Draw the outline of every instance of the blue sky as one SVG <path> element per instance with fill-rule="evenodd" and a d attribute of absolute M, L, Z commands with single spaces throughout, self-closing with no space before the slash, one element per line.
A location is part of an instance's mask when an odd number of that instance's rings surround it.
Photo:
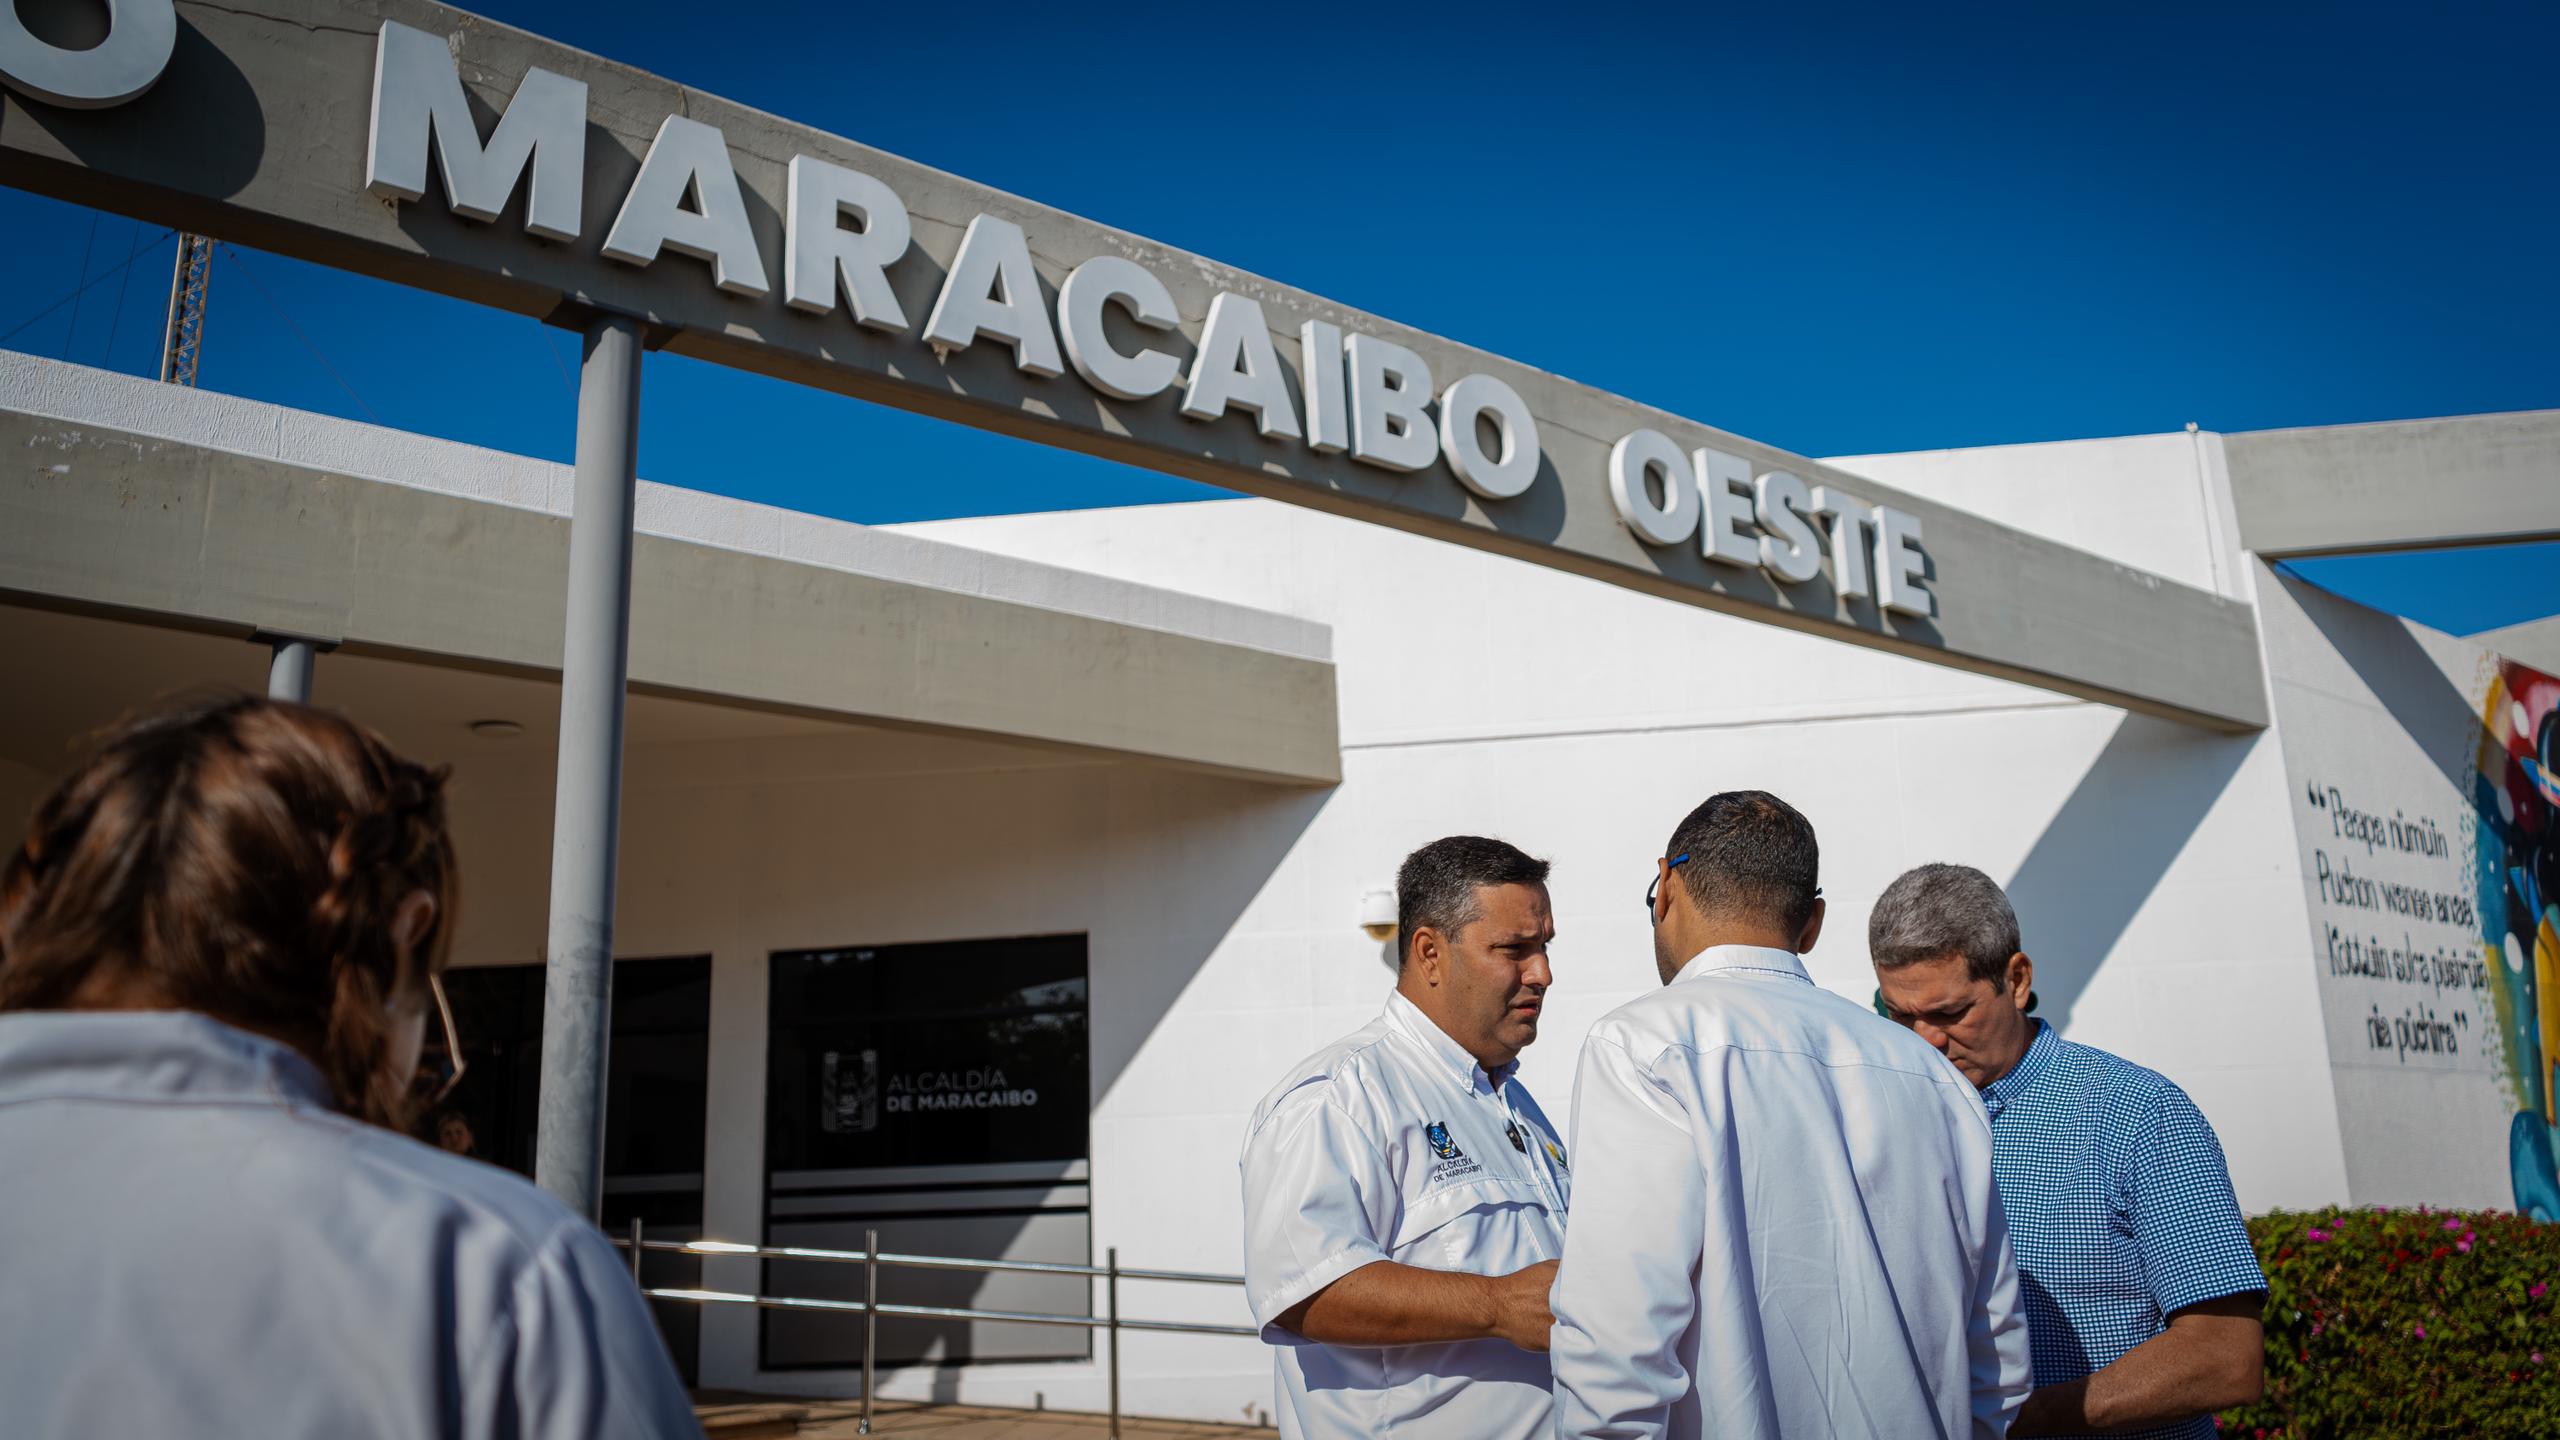
<path fill-rule="evenodd" d="M 1591 5 L 1431 12 L 1309 5 L 1264 10 L 814 6 L 785 21 L 723 5 L 483 3 L 494 18 L 1793 450 L 1817 456 L 2173 430 L 2238 430 L 2559 406 L 2560 113 L 2547 100 L 2560 11 L 2549 6 L 1761 6 L 1680 16 Z M 556 459 L 570 453 L 573 338 L 523 320 L 256 253 L 217 260 L 205 386 Z M 660 355 L 645 378 L 642 471 L 650 478 L 866 522 L 1193 497 L 1204 487 Z M 0 345 L 138 372 L 154 364 L 171 247 L 155 227 L 0 190 Z M 2560 611 L 2560 545 L 2306 563 L 2318 582 L 2458 632 Z M 134 264 L 31 325 L 25 320 L 135 252 Z"/>

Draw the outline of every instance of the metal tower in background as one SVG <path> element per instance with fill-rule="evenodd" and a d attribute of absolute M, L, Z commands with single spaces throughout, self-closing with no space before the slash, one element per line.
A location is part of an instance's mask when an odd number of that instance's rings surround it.
<path fill-rule="evenodd" d="M 179 235 L 158 379 L 191 387 L 196 385 L 202 344 L 213 243 L 211 237 L 181 231 Z"/>

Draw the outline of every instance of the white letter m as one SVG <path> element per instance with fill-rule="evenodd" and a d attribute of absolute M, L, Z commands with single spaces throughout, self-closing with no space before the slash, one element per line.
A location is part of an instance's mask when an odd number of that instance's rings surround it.
<path fill-rule="evenodd" d="M 495 220 L 530 165 L 531 181 L 525 224 L 528 232 L 558 241 L 575 241 L 580 231 L 587 90 L 586 83 L 538 68 L 529 69 L 484 148 L 452 54 L 440 37 L 386 20 L 379 35 L 366 162 L 366 189 L 374 195 L 415 203 L 425 196 L 427 155 L 431 135 L 445 192 L 453 212 L 482 223 Z"/>

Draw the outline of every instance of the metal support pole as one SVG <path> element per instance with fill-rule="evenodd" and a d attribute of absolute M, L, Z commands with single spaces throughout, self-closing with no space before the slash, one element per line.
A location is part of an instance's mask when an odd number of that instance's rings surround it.
<path fill-rule="evenodd" d="M 260 630 L 252 634 L 252 641 L 272 647 L 267 692 L 270 699 L 301 704 L 310 704 L 316 655 L 336 648 L 336 641 L 288 633 Z"/>
<path fill-rule="evenodd" d="M 878 1235 L 875 1228 L 865 1233 L 865 1288 L 862 1390 L 862 1409 L 857 1434 L 872 1434 L 877 1319 Z"/>
<path fill-rule="evenodd" d="M 565 619 L 535 1175 L 540 1186 L 592 1221 L 598 1214 L 609 1028 L 615 886 L 627 663 L 642 332 L 637 320 L 606 315 L 585 332 L 578 405 Z"/>
<path fill-rule="evenodd" d="M 1119 1269 L 1116 1246 L 1107 1250 L 1107 1272 L 1106 1288 L 1109 1354 L 1109 1419 L 1111 1440 L 1121 1440 L 1120 1414 L 1121 1410 L 1120 1362 L 1121 1336 L 1118 1299 Z"/>
<path fill-rule="evenodd" d="M 636 1288 L 646 1290 L 646 1285 L 642 1273 L 644 1227 L 642 1218 L 636 1215 L 631 1220 L 629 1237 L 632 1277 Z"/>
<path fill-rule="evenodd" d="M 280 637 L 274 642 L 267 692 L 271 699 L 302 704 L 310 703 L 315 658 L 312 644 L 307 640 Z"/>

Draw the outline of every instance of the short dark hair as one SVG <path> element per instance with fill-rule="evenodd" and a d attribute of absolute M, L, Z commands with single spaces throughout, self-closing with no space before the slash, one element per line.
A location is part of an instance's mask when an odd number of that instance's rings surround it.
<path fill-rule="evenodd" d="M 1478 917 L 1478 891 L 1481 887 L 1517 884 L 1544 885 L 1551 865 L 1499 839 L 1461 835 L 1442 838 L 1416 849 L 1403 860 L 1397 875 L 1399 967 L 1410 957 L 1413 938 L 1425 926 L 1449 937 Z"/>
<path fill-rule="evenodd" d="M 1889 970 L 1959 955 L 1965 958 L 1970 979 L 2004 984 L 2010 958 L 2021 951 L 2021 935 L 2014 909 L 2002 889 L 1980 870 L 1958 864 L 1932 863 L 1916 867 L 1896 879 L 1878 899 L 1869 919 L 1870 958 L 1877 968 Z"/>
<path fill-rule="evenodd" d="M 1819 896 L 1819 853 L 1814 829 L 1806 818 L 1778 797 L 1760 790 L 1717 793 L 1694 809 L 1673 832 L 1665 856 L 1689 858 L 1674 871 L 1703 913 L 1770 919 L 1794 934 L 1810 922 Z"/>

